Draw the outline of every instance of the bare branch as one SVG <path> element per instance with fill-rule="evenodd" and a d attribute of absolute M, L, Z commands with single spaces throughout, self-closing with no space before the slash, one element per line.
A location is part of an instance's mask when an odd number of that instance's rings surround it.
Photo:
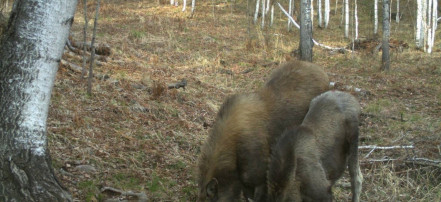
<path fill-rule="evenodd" d="M 411 149 L 416 148 L 412 145 L 404 146 L 397 145 L 399 146 L 381 146 L 371 145 L 368 145 L 364 146 L 359 146 L 359 149 L 380 149 L 384 150 L 393 149 Z"/>
<path fill-rule="evenodd" d="M 373 145 L 370 145 L 366 146 L 359 146 L 359 149 L 371 149 L 368 154 L 363 157 L 366 158 L 370 156 L 370 154 L 371 154 L 377 149 L 387 150 L 392 149 L 413 149 L 414 147 L 413 145 L 405 146 L 392 146 L 384 147 Z"/>
<path fill-rule="evenodd" d="M 172 84 L 170 84 L 168 85 L 168 89 L 172 89 L 174 88 L 178 89 L 182 87 L 185 91 L 185 88 L 187 84 L 187 83 L 186 79 L 182 79 L 182 80 L 183 81 Z"/>
<path fill-rule="evenodd" d="M 102 193 L 106 192 L 113 195 L 118 194 L 121 196 L 130 197 L 128 198 L 135 197 L 139 200 L 136 201 L 144 202 L 148 201 L 147 196 L 144 192 L 137 193 L 130 191 L 125 191 L 121 190 L 111 187 L 103 187 L 101 190 Z"/>
<path fill-rule="evenodd" d="M 313 39 L 312 39 L 314 44 L 318 46 L 329 50 L 338 51 L 343 51 L 353 52 L 350 50 L 346 49 L 342 47 L 343 48 L 336 48 L 328 46 L 325 45 L 320 43 Z M 300 29 L 300 25 L 297 23 L 295 21 L 288 13 L 283 7 L 280 3 L 277 3 L 277 4 L 281 10 L 295 26 L 299 29 Z"/>

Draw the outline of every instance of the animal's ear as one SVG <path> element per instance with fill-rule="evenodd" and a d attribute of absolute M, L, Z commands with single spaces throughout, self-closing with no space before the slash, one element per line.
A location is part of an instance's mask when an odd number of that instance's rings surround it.
<path fill-rule="evenodd" d="M 218 189 L 218 182 L 216 178 L 212 178 L 214 179 L 211 179 L 209 183 L 206 185 L 206 189 L 207 197 L 211 199 L 213 199 L 217 197 Z"/>

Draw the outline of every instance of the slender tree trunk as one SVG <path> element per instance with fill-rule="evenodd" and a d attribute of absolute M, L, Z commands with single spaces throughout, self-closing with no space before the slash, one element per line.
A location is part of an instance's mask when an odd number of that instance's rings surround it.
<path fill-rule="evenodd" d="M 330 0 L 325 0 L 325 9 L 324 24 L 325 28 L 327 28 L 329 23 L 330 11 Z"/>
<path fill-rule="evenodd" d="M 421 36 L 422 40 L 423 48 L 424 52 L 427 52 L 427 47 L 423 44 L 426 44 L 427 40 L 427 8 L 427 0 L 423 0 L 422 3 L 422 33 L 421 31 L 422 38 Z"/>
<path fill-rule="evenodd" d="M 0 201 L 72 201 L 70 194 L 65 190 L 54 175 L 50 154 L 47 147 L 46 124 L 51 93 L 59 63 L 66 43 L 75 10 L 77 5 L 77 1 L 67 0 L 48 1 L 44 0 L 15 0 L 8 26 L 3 35 L 0 47 L 0 156 Z"/>
<path fill-rule="evenodd" d="M 374 34 L 375 36 L 378 32 L 378 0 L 375 0 L 374 3 Z"/>
<path fill-rule="evenodd" d="M 174 0 L 170 0 L 170 4 L 172 5 L 176 4 L 174 2 Z"/>
<path fill-rule="evenodd" d="M 340 25 L 343 25 L 344 19 L 345 3 L 347 0 L 342 0 L 342 5 L 341 9 L 342 7 L 341 12 L 341 20 Z"/>
<path fill-rule="evenodd" d="M 293 0 L 289 0 L 289 4 L 288 11 L 289 9 L 289 14 L 292 18 L 293 11 L 292 7 L 293 9 L 293 2 L 294 4 Z M 288 18 L 288 31 L 291 31 L 291 22 Z"/>
<path fill-rule="evenodd" d="M 88 84 L 88 86 L 87 91 L 88 95 L 92 95 L 92 85 L 93 75 L 93 71 L 95 52 L 95 45 L 96 33 L 97 25 L 99 14 L 100 0 L 97 0 L 96 10 L 95 15 L 94 23 L 93 34 L 91 44 L 91 55 L 89 71 Z"/>
<path fill-rule="evenodd" d="M 262 10 L 261 25 L 261 29 L 264 29 L 265 21 L 265 10 L 266 0 L 262 0 Z"/>
<path fill-rule="evenodd" d="M 195 0 L 192 0 L 191 11 L 191 17 L 193 17 L 195 9 Z"/>
<path fill-rule="evenodd" d="M 266 0 L 266 7 L 264 8 L 266 8 L 265 12 L 268 13 L 269 12 L 270 4 L 270 0 Z"/>
<path fill-rule="evenodd" d="M 358 39 L 358 7 L 357 0 L 354 0 L 354 13 L 355 29 L 355 37 L 353 38 Z"/>
<path fill-rule="evenodd" d="M 345 10 L 345 32 L 344 34 L 345 38 L 349 38 L 349 0 L 345 0 L 345 6 L 344 4 Z"/>
<path fill-rule="evenodd" d="M 184 12 L 186 10 L 186 6 L 187 2 L 186 0 L 183 0 L 183 6 L 182 11 Z"/>
<path fill-rule="evenodd" d="M 312 62 L 313 51 L 312 30 L 312 24 L 310 16 L 311 16 L 311 0 L 301 0 L 300 9 L 301 10 L 300 17 L 300 42 L 299 46 L 300 54 L 300 59 L 305 61 L 309 61 Z"/>
<path fill-rule="evenodd" d="M 422 14 L 423 16 L 422 7 L 423 9 L 422 2 L 424 0 L 417 0 L 417 11 L 416 28 L 416 35 L 415 33 L 416 44 L 418 48 L 422 48 L 423 44 L 423 40 L 421 32 L 422 32 Z"/>
<path fill-rule="evenodd" d="M 256 3 L 256 7 L 254 16 L 254 20 L 253 21 L 255 25 L 257 22 L 259 11 L 260 0 L 257 0 Z"/>
<path fill-rule="evenodd" d="M 397 4 L 396 17 L 395 21 L 396 19 L 396 23 L 399 23 L 400 21 L 400 0 L 397 0 Z"/>
<path fill-rule="evenodd" d="M 318 25 L 321 29 L 323 26 L 323 19 L 322 4 L 322 0 L 317 0 L 317 4 L 318 10 L 317 9 L 318 17 L 318 22 L 319 20 L 318 24 L 320 25 Z"/>
<path fill-rule="evenodd" d="M 438 18 L 437 14 L 438 8 L 437 10 L 438 4 L 438 0 L 430 0 L 429 3 L 430 11 L 428 14 L 430 17 L 428 24 L 429 23 L 428 35 L 427 50 L 428 53 L 431 53 L 434 45 L 435 37 L 437 26 L 437 18 Z"/>
<path fill-rule="evenodd" d="M 88 19 L 87 16 L 87 0 L 83 0 L 84 12 L 84 19 L 85 23 L 83 29 L 83 57 L 82 70 L 82 74 L 81 78 L 83 81 L 85 77 L 87 72 L 86 65 L 86 59 L 87 41 L 86 42 L 87 36 Z"/>
<path fill-rule="evenodd" d="M 310 0 L 311 2 L 310 8 L 311 18 L 311 27 L 315 26 L 314 25 L 314 9 L 313 5 L 314 7 L 313 2 L 315 0 Z"/>
<path fill-rule="evenodd" d="M 390 8 L 389 13 L 389 19 L 391 23 L 392 20 L 392 8 L 393 0 L 389 0 L 389 10 Z"/>
<path fill-rule="evenodd" d="M 273 24 L 274 14 L 274 5 L 275 4 L 271 5 L 271 15 L 270 26 L 274 25 Z"/>
<path fill-rule="evenodd" d="M 337 12 L 338 8 L 337 10 L 338 6 L 338 1 L 340 0 L 336 0 L 335 6 L 335 10 L 334 14 L 337 15 Z"/>
<path fill-rule="evenodd" d="M 389 20 L 390 14 L 389 16 L 390 9 L 389 4 L 389 0 L 383 0 L 383 31 L 382 50 L 382 65 L 381 69 L 384 71 L 388 71 L 390 67 L 390 62 L 389 47 L 390 27 L 390 18 Z"/>

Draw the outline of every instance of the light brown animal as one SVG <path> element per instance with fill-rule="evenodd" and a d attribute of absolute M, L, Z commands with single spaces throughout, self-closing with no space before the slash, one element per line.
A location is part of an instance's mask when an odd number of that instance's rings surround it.
<path fill-rule="evenodd" d="M 310 63 L 302 62 L 290 62 L 275 70 L 268 81 L 262 89 L 254 93 L 238 94 L 231 97 L 226 100 L 219 111 L 216 120 L 207 140 L 202 149 L 198 167 L 199 201 L 236 201 L 240 199 L 242 192 L 245 197 L 257 200 L 266 198 L 266 174 L 271 145 L 286 127 L 300 124 L 308 110 L 309 103 L 314 97 L 327 90 L 329 84 L 328 77 L 321 67 Z"/>
<path fill-rule="evenodd" d="M 311 102 L 310 108 L 301 125 L 292 129 L 285 131 L 277 142 L 272 151 L 268 174 L 268 201 L 332 201 L 332 186 L 342 175 L 348 165 L 351 178 L 352 201 L 358 202 L 360 196 L 362 184 L 362 176 L 359 165 L 358 158 L 358 146 L 360 105 L 356 99 L 350 94 L 338 91 L 329 91 L 314 98 Z"/>

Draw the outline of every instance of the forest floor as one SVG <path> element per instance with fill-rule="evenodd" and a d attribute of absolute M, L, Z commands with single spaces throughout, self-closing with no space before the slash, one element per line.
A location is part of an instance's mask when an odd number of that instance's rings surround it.
<path fill-rule="evenodd" d="M 150 201 L 195 201 L 197 193 L 195 178 L 196 167 L 201 145 L 206 139 L 218 109 L 225 98 L 232 94 L 252 91 L 260 87 L 272 70 L 285 61 L 294 58 L 292 51 L 298 47 L 299 31 L 294 28 L 291 32 L 287 32 L 287 22 L 277 7 L 273 27 L 261 30 L 260 26 L 249 24 L 246 14 L 246 1 L 239 1 L 235 4 L 218 1 L 198 3 L 194 17 L 190 18 L 190 8 L 182 12 L 182 6 L 172 6 L 167 2 L 162 4 L 138 0 L 109 0 L 102 2 L 97 33 L 97 43 L 109 45 L 113 53 L 93 69 L 97 75 L 105 75 L 111 78 L 102 79 L 94 78 L 91 97 L 86 94 L 87 83 L 80 73 L 65 65 L 60 66 L 53 90 L 48 125 L 49 145 L 56 173 L 77 201 L 99 201 L 109 198 L 124 197 L 110 191 L 102 192 L 101 188 L 110 187 L 122 190 L 145 193 Z M 441 201 L 441 165 L 413 158 L 441 161 L 441 41 L 438 36 L 432 55 L 416 49 L 413 37 L 414 28 L 411 15 L 406 15 L 399 24 L 392 22 L 391 38 L 408 45 L 396 45 L 391 50 L 391 69 L 386 72 L 380 71 L 381 53 L 372 53 L 372 43 L 368 48 L 346 53 L 333 52 L 315 46 L 313 62 L 322 65 L 338 89 L 360 89 L 365 93 L 357 94 L 362 108 L 360 145 L 395 146 L 414 146 L 414 148 L 381 150 L 360 149 L 360 162 L 364 177 L 362 201 Z M 330 25 L 327 29 L 320 29 L 314 21 L 314 38 L 324 44 L 335 47 L 347 47 L 352 41 L 343 37 L 343 29 L 340 25 L 340 10 L 335 14 L 332 6 Z M 360 39 L 373 38 L 373 26 L 370 22 L 368 2 L 360 5 Z M 84 21 L 81 3 L 77 11 L 71 33 L 72 38 L 78 42 L 82 41 Z M 350 189 L 343 185 L 349 182 L 346 174 L 333 189 L 336 201 L 350 201 Z M 188 83 L 185 89 L 167 89 L 166 85 L 178 82 L 185 78 Z M 64 54 L 64 60 L 78 65 L 82 64 L 81 57 Z M 95 6 L 92 2 L 88 6 L 88 16 L 92 19 Z M 411 7 L 403 3 L 402 10 L 412 14 Z M 93 21 L 89 21 L 88 34 L 92 33 Z"/>

